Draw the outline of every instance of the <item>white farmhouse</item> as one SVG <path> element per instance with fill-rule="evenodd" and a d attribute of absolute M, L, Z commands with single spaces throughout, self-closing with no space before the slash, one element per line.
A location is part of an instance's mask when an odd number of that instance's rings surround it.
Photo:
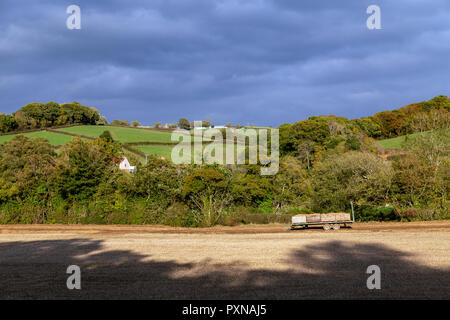
<path fill-rule="evenodd" d="M 124 156 L 121 160 L 121 162 L 119 164 L 119 169 L 127 172 L 132 173 L 136 170 L 136 166 L 131 166 L 127 158 L 125 157 Z"/>

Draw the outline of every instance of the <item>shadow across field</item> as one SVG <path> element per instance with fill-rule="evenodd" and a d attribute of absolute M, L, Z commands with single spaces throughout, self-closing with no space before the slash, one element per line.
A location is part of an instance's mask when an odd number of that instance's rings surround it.
<path fill-rule="evenodd" d="M 289 270 L 252 269 L 247 265 L 237 262 L 230 264 L 217 264 L 207 261 L 197 264 L 181 264 L 174 261 L 161 261 L 164 257 L 145 256 L 131 251 L 108 250 L 103 247 L 102 240 L 82 239 L 20 242 L 0 242 L 0 299 L 112 299 L 279 299 L 342 299 L 351 298 L 368 299 L 391 298 L 450 298 L 450 271 L 432 269 L 412 263 L 410 255 L 379 244 L 357 244 L 339 241 L 332 241 L 310 246 L 304 249 L 292 251 L 283 261 Z M 80 265 L 82 272 L 82 290 L 68 290 L 66 286 L 66 268 L 71 264 Z M 366 286 L 366 268 L 373 264 L 380 266 L 382 273 L 381 290 L 368 290 Z"/>

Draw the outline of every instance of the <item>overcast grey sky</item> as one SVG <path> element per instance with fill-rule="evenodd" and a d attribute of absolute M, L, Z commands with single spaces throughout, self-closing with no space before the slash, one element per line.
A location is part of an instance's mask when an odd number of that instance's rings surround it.
<path fill-rule="evenodd" d="M 181 117 L 197 120 L 212 118 L 217 125 L 229 122 L 242 124 L 277 125 L 287 122 L 296 122 L 312 115 L 333 114 L 354 118 L 428 99 L 440 94 L 450 95 L 450 0 L 350 0 L 346 1 L 326 0 L 113 0 L 106 1 L 78 0 L 0 0 L 0 111 L 11 113 L 28 102 L 75 101 L 98 108 L 109 119 L 138 119 L 144 124 L 175 122 Z M 68 30 L 66 26 L 66 8 L 73 3 L 81 7 L 81 30 Z M 366 27 L 367 7 L 372 4 L 380 5 L 382 30 L 370 30 Z"/>

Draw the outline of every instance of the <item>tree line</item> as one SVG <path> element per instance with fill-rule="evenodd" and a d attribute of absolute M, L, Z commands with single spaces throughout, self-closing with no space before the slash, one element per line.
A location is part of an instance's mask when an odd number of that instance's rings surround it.
<path fill-rule="evenodd" d="M 432 130 L 448 129 L 450 125 L 450 98 L 443 96 L 439 96 L 427 101 L 413 104 L 391 111 L 384 111 L 369 117 L 349 120 L 343 117 L 331 116 L 314 116 L 293 124 L 287 123 L 279 126 L 280 134 L 280 151 L 282 155 L 292 154 L 302 159 L 309 169 L 316 158 L 320 158 L 322 153 L 335 148 L 343 142 L 350 150 L 376 152 L 378 147 L 375 141 L 385 138 L 391 138 L 414 133 Z"/>
<path fill-rule="evenodd" d="M 91 125 L 100 124 L 106 124 L 106 119 L 100 116 L 99 111 L 92 107 L 88 107 L 76 102 L 59 104 L 55 102 L 41 103 L 33 102 L 22 107 L 11 115 L 5 114 L 0 114 L 0 133 L 6 133 L 31 129 L 35 129 L 73 124 L 87 124 Z"/>

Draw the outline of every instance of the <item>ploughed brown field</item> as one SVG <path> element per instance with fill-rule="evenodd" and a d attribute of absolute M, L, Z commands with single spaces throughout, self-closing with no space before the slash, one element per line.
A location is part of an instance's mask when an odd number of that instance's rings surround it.
<path fill-rule="evenodd" d="M 107 298 L 130 299 L 378 299 L 427 298 L 450 299 L 450 221 L 433 222 L 391 223 L 355 223 L 353 228 L 326 232 L 319 228 L 291 231 L 288 225 L 259 225 L 197 229 L 172 228 L 161 226 L 100 226 L 26 225 L 0 226 L 0 299 L 22 298 L 27 299 L 100 299 Z M 381 290 L 369 290 L 366 285 L 367 277 L 366 270 L 369 265 L 378 265 L 381 269 Z M 81 266 L 81 290 L 68 290 L 66 286 L 68 265 Z"/>

